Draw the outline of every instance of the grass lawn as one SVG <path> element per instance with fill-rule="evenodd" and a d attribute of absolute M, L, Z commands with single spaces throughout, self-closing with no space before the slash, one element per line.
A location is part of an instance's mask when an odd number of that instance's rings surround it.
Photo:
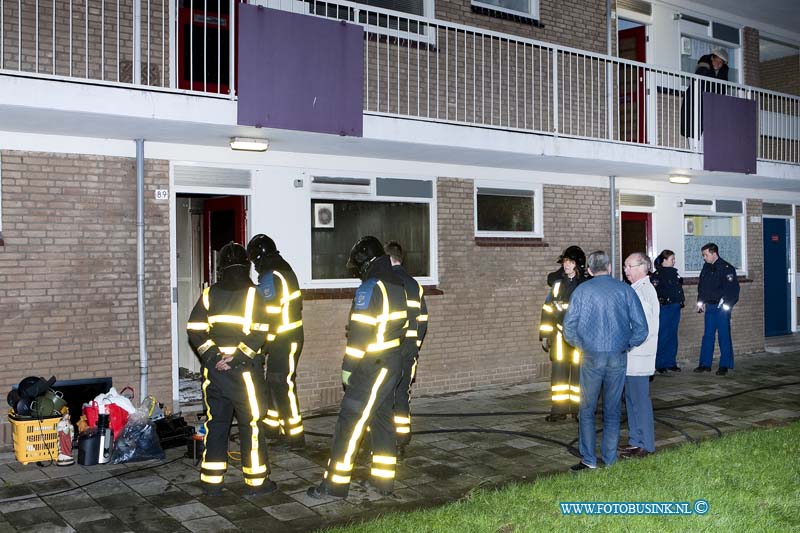
<path fill-rule="evenodd" d="M 610 468 L 573 474 L 569 472 L 541 479 L 534 484 L 516 485 L 500 490 L 477 490 L 461 501 L 436 509 L 392 514 L 364 524 L 338 529 L 334 531 L 391 533 L 400 532 L 517 532 L 606 530 L 611 531 L 778 531 L 800 530 L 800 421 L 785 427 L 742 432 L 694 445 L 689 444 L 667 450 L 645 459 L 620 462 Z M 700 499 L 707 500 L 710 509 L 703 515 L 644 516 L 640 515 L 563 516 L 558 502 L 691 502 Z"/>

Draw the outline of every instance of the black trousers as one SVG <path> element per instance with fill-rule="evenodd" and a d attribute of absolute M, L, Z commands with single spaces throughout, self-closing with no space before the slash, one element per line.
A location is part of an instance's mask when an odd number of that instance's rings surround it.
<path fill-rule="evenodd" d="M 410 407 L 411 397 L 411 389 L 415 380 L 419 354 L 415 339 L 405 339 L 401 346 L 403 359 L 402 376 L 399 382 L 395 393 L 394 412 L 394 416 L 393 420 L 396 434 L 397 444 L 404 446 L 410 443 L 411 437 L 411 411 Z"/>
<path fill-rule="evenodd" d="M 262 485 L 269 474 L 268 459 L 264 428 L 260 421 L 264 414 L 265 406 L 263 368 L 262 357 L 223 372 L 218 371 L 213 367 L 203 369 L 204 380 L 202 386 L 203 396 L 208 418 L 205 426 L 204 451 L 201 464 L 201 482 L 211 484 L 221 484 L 227 467 L 229 434 L 233 415 L 238 423 L 242 469 L 246 485 L 256 487 Z M 241 363 L 235 359 L 233 364 Z"/>
<path fill-rule="evenodd" d="M 270 437 L 277 437 L 283 434 L 289 442 L 304 441 L 303 425 L 300 410 L 296 383 L 297 365 L 302 351 L 304 339 L 303 330 L 300 328 L 280 335 L 268 345 L 267 368 L 266 376 L 267 388 L 267 410 L 264 422 L 270 429 Z"/>
<path fill-rule="evenodd" d="M 396 348 L 390 353 L 381 353 L 376 361 L 364 360 L 352 374 L 342 401 L 333 439 L 330 458 L 324 476 L 323 483 L 331 494 L 342 497 L 347 496 L 357 453 L 364 434 L 369 427 L 372 442 L 372 461 L 370 476 L 373 484 L 382 490 L 391 490 L 394 483 L 396 464 L 396 441 L 392 419 L 394 403 L 394 394 L 401 375 L 401 365 L 400 350 Z M 376 358 L 375 354 L 366 354 L 365 358 Z"/>
<path fill-rule="evenodd" d="M 550 349 L 551 371 L 551 413 L 555 415 L 578 413 L 580 402 L 580 387 L 579 383 L 581 354 L 577 349 L 566 342 L 560 333 L 553 335 Z"/>

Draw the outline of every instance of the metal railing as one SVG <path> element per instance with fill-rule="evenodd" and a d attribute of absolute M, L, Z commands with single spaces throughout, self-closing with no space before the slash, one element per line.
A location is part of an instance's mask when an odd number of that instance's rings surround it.
<path fill-rule="evenodd" d="M 685 151 L 702 152 L 702 93 L 708 92 L 755 100 L 758 108 L 758 158 L 763 160 L 800 164 L 800 97 L 660 68 L 641 63 L 448 22 L 395 12 L 342 0 L 332 1 L 271 0 L 271 7 L 349 21 L 364 26 L 364 113 L 464 124 L 624 143 L 640 144 Z"/>
<path fill-rule="evenodd" d="M 145 86 L 149 89 L 181 90 L 233 97 L 234 75 L 234 18 L 228 15 L 234 11 L 235 0 L 103 0 L 99 2 L 87 0 L 0 0 L 0 73 L 52 78 L 81 79 L 106 85 Z"/>
<path fill-rule="evenodd" d="M 800 164 L 800 97 L 712 79 L 576 49 L 554 45 L 497 32 L 376 8 L 343 0 L 249 0 L 253 3 L 287 11 L 352 22 L 364 27 L 364 113 L 640 145 L 695 152 L 702 152 L 702 92 L 713 92 L 757 101 L 758 111 L 758 156 L 761 160 Z M 235 0 L 105 0 L 95 5 L 86 0 L 0 0 L 0 72 L 52 77 L 83 78 L 94 82 L 140 86 L 235 98 Z"/>

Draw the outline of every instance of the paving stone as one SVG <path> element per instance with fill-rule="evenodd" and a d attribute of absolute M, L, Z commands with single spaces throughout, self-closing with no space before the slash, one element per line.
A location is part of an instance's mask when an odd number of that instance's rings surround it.
<path fill-rule="evenodd" d="M 109 506 L 105 507 L 107 510 L 122 522 L 128 525 L 136 526 L 142 521 L 149 520 L 160 517 L 167 517 L 166 513 L 162 510 L 151 504 L 146 502 L 141 502 L 133 506 L 119 507 Z"/>
<path fill-rule="evenodd" d="M 186 530 L 178 521 L 171 517 L 165 516 L 159 516 L 159 517 L 147 519 L 137 522 L 136 527 L 136 533 L 166 533 L 185 532 Z"/>
<path fill-rule="evenodd" d="M 316 499 L 308 496 L 306 490 L 302 490 L 297 492 L 291 493 L 289 495 L 290 497 L 308 507 L 315 507 L 323 504 L 330 503 L 336 501 L 341 501 L 341 498 L 329 496 L 324 497 L 320 499 Z"/>
<path fill-rule="evenodd" d="M 70 493 L 44 497 L 42 498 L 47 504 L 51 508 L 57 511 L 72 509 L 78 509 L 96 506 L 98 503 L 90 496 L 82 491 L 74 491 Z"/>
<path fill-rule="evenodd" d="M 275 531 L 287 531 L 287 524 L 278 520 L 271 516 L 264 513 L 264 517 L 251 518 L 235 521 L 233 523 L 240 531 L 248 533 L 261 533 Z"/>
<path fill-rule="evenodd" d="M 116 509 L 142 505 L 146 503 L 145 499 L 133 491 L 126 493 L 113 494 L 106 496 L 95 496 L 95 501 L 103 507 L 107 509 Z"/>
<path fill-rule="evenodd" d="M 75 528 L 78 533 L 106 533 L 110 532 L 121 533 L 132 532 L 131 527 L 124 524 L 115 517 L 110 517 L 110 518 L 82 523 Z"/>
<path fill-rule="evenodd" d="M 47 507 L 37 507 L 34 512 L 29 509 L 19 510 L 4 514 L 4 516 L 11 525 L 19 529 L 34 526 L 48 522 L 57 524 L 61 523 L 66 524 L 55 512 Z"/>
<path fill-rule="evenodd" d="M 260 508 L 248 502 L 241 503 L 237 503 L 224 506 L 212 507 L 219 515 L 230 521 L 245 520 L 251 518 L 255 518 L 259 516 L 267 516 L 265 512 Z"/>
<path fill-rule="evenodd" d="M 57 521 L 53 522 L 47 522 L 24 528 L 19 528 L 16 530 L 20 533 L 72 533 L 76 531 L 73 527 L 62 521 Z"/>
<path fill-rule="evenodd" d="M 319 516 L 307 507 L 299 503 L 293 502 L 295 503 L 289 503 L 265 507 L 262 509 L 279 520 L 284 522 L 304 518 L 316 517 Z"/>
<path fill-rule="evenodd" d="M 186 504 L 169 507 L 163 509 L 165 512 L 177 520 L 181 522 L 194 519 L 215 516 L 217 513 L 207 506 L 199 502 L 186 503 Z"/>
<path fill-rule="evenodd" d="M 146 499 L 155 505 L 163 509 L 163 508 L 170 507 L 186 503 L 195 500 L 195 498 L 183 491 L 177 489 L 163 494 L 152 496 L 147 496 Z"/>
<path fill-rule="evenodd" d="M 12 513 L 18 511 L 33 509 L 46 506 L 46 503 L 37 497 L 35 498 L 29 498 L 6 501 L 0 504 L 0 511 L 4 514 Z"/>
<path fill-rule="evenodd" d="M 59 513 L 66 522 L 80 530 L 79 525 L 85 522 L 89 522 L 107 519 L 112 517 L 111 513 L 105 509 L 99 506 L 98 506 L 75 509 L 64 509 L 59 511 Z"/>
<path fill-rule="evenodd" d="M 235 531 L 239 529 L 236 526 L 221 516 L 214 516 L 210 517 L 181 522 L 186 529 L 195 533 L 213 533 L 227 531 Z"/>

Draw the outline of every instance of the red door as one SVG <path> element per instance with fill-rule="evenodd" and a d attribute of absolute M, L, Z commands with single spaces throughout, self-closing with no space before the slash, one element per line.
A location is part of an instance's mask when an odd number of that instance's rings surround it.
<path fill-rule="evenodd" d="M 203 209 L 204 280 L 208 283 L 216 282 L 215 272 L 216 268 L 216 253 L 224 246 L 232 241 L 246 246 L 245 237 L 246 218 L 245 203 L 245 198 L 240 196 L 228 196 L 205 200 Z"/>
<path fill-rule="evenodd" d="M 646 108 L 645 71 L 642 67 L 631 65 L 620 65 L 618 75 L 618 84 L 620 89 L 619 108 L 620 139 L 629 142 L 646 143 Z M 619 57 L 642 63 L 646 63 L 646 29 L 644 25 L 619 31 L 618 38 Z"/>
<path fill-rule="evenodd" d="M 631 253 L 640 252 L 647 254 L 652 258 L 652 219 L 650 213 L 630 212 L 621 212 L 621 259 L 620 264 L 623 264 L 625 260 Z M 623 279 L 627 280 L 623 270 Z"/>

